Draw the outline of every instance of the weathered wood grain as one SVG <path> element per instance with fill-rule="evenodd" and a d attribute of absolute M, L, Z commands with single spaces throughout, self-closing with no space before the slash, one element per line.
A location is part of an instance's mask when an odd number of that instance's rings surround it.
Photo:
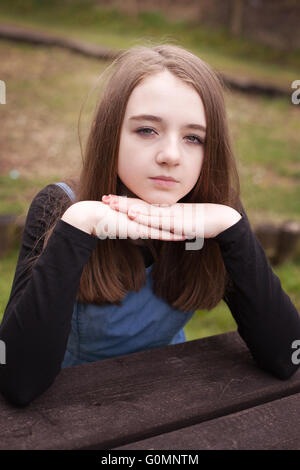
<path fill-rule="evenodd" d="M 0 395 L 0 449 L 110 449 L 187 427 L 227 415 L 299 392 L 300 388 L 300 374 L 298 370 L 289 380 L 283 381 L 259 369 L 238 333 L 232 332 L 188 342 L 131 354 L 93 363 L 63 369 L 49 389 L 25 408 L 17 408 L 9 404 Z"/>
<path fill-rule="evenodd" d="M 239 412 L 205 422 L 138 442 L 115 448 L 113 450 L 191 450 L 300 450 L 300 393 L 280 399 Z"/>

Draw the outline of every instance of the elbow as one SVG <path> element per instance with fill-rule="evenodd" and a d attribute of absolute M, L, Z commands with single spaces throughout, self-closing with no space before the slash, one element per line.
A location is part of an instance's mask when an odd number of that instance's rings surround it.
<path fill-rule="evenodd" d="M 46 384 L 40 385 L 39 388 L 35 387 L 29 386 L 28 381 L 26 384 L 18 382 L 18 384 L 14 383 L 6 384 L 0 388 L 0 392 L 7 402 L 17 407 L 26 407 L 31 404 L 33 400 L 42 395 L 53 383 L 54 379 L 53 379 Z"/>
<path fill-rule="evenodd" d="M 257 361 L 258 364 L 260 368 L 267 372 L 272 374 L 275 377 L 281 380 L 287 380 L 291 378 L 297 371 L 299 369 L 299 365 L 279 360 L 274 363 L 275 362 L 269 363 L 262 363 L 261 361 Z"/>
<path fill-rule="evenodd" d="M 37 390 L 34 390 L 34 387 L 30 386 L 27 380 L 25 384 L 23 380 L 17 380 L 16 374 L 4 374 L 4 371 L 1 371 L 0 378 L 0 393 L 9 404 L 19 407 L 24 407 L 28 406 L 37 395 Z"/>
<path fill-rule="evenodd" d="M 17 392 L 9 390 L 9 391 L 5 390 L 5 391 L 1 390 L 2 395 L 9 404 L 18 407 L 26 407 L 33 401 L 34 397 L 29 394 Z"/>
<path fill-rule="evenodd" d="M 277 377 L 281 380 L 287 380 L 291 378 L 296 372 L 299 369 L 300 363 L 294 363 L 289 356 L 287 356 L 283 355 L 278 357 L 274 365 L 274 370 L 276 374 Z"/>
<path fill-rule="evenodd" d="M 298 369 L 298 367 L 293 367 L 295 368 L 290 367 L 287 367 L 283 368 L 279 368 L 274 375 L 281 380 L 287 380 L 291 378 L 296 372 Z"/>

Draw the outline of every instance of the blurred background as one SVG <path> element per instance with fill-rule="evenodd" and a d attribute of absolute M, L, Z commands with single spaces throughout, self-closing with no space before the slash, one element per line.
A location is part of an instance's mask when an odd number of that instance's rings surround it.
<path fill-rule="evenodd" d="M 300 79 L 300 2 L 296 0 L 61 0 L 45 1 L 41 0 L 1 0 L 0 13 L 0 264 L 0 322 L 9 297 L 20 247 L 21 236 L 29 205 L 36 194 L 46 185 L 76 175 L 81 165 L 81 155 L 77 128 L 80 109 L 101 73 L 119 51 L 133 46 L 167 42 L 185 47 L 204 60 L 221 73 L 228 87 L 225 96 L 229 121 L 241 182 L 241 197 L 252 227 L 264 247 L 273 269 L 280 279 L 282 286 L 300 312 L 300 250 L 299 245 L 300 223 L 300 104 L 292 102 L 293 82 Z M 187 341 L 237 329 L 226 303 L 222 302 L 212 311 L 197 311 L 185 328 Z M 93 102 L 86 104 L 86 114 Z"/>

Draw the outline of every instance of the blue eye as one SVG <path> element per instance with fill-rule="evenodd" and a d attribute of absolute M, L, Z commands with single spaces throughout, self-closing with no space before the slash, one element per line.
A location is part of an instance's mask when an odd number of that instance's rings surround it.
<path fill-rule="evenodd" d="M 191 138 L 197 139 L 198 143 L 203 144 L 204 144 L 203 139 L 202 141 L 199 137 L 192 135 L 187 137 L 193 137 Z M 191 142 L 193 143 L 196 141 Z"/>
<path fill-rule="evenodd" d="M 144 135 L 152 135 L 148 132 L 144 132 L 146 131 L 150 131 L 154 132 L 154 130 L 150 128 L 140 128 L 136 130 L 136 133 Z M 204 144 L 204 141 L 197 136 L 193 135 L 189 135 L 191 136 L 185 136 L 191 138 L 196 139 L 196 143 L 195 141 L 190 141 L 190 143 L 195 144 L 198 142 L 200 144 Z"/>
<path fill-rule="evenodd" d="M 147 128 L 139 128 L 141 129 L 137 129 L 136 132 L 139 133 L 143 134 L 145 130 L 148 130 L 153 131 L 153 129 Z"/>

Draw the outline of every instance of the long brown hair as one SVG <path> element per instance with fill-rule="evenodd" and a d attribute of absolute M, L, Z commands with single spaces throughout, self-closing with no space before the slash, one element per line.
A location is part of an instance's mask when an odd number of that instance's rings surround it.
<path fill-rule="evenodd" d="M 122 52 L 112 63 L 109 68 L 113 70 L 94 115 L 86 145 L 82 168 L 79 179 L 67 181 L 76 194 L 76 202 L 86 200 L 96 200 L 100 202 L 103 194 L 121 194 L 121 183 L 117 174 L 117 162 L 121 128 L 128 100 L 135 87 L 145 78 L 166 69 L 184 82 L 193 86 L 203 101 L 206 117 L 207 129 L 204 160 L 199 178 L 192 190 L 179 201 L 186 203 L 210 203 L 225 204 L 240 211 L 240 183 L 229 135 L 223 93 L 223 84 L 217 73 L 198 57 L 181 47 L 173 44 L 162 44 L 150 47 L 138 45 Z M 154 294 L 163 299 L 177 309 L 184 311 L 203 309 L 212 310 L 223 297 L 225 290 L 230 284 L 218 243 L 211 239 L 205 239 L 201 250 L 185 250 L 185 241 L 175 241 L 149 240 L 149 246 L 154 257 L 154 265 L 151 273 Z M 76 299 L 80 302 L 101 305 L 108 303 L 121 304 L 120 300 L 131 290 L 137 291 L 144 285 L 146 278 L 144 261 L 140 250 L 128 239 L 99 239 L 87 264 L 84 266 Z M 43 249 L 46 245 L 58 220 L 71 204 L 64 199 L 64 203 L 59 205 L 53 222 L 45 237 Z"/>

